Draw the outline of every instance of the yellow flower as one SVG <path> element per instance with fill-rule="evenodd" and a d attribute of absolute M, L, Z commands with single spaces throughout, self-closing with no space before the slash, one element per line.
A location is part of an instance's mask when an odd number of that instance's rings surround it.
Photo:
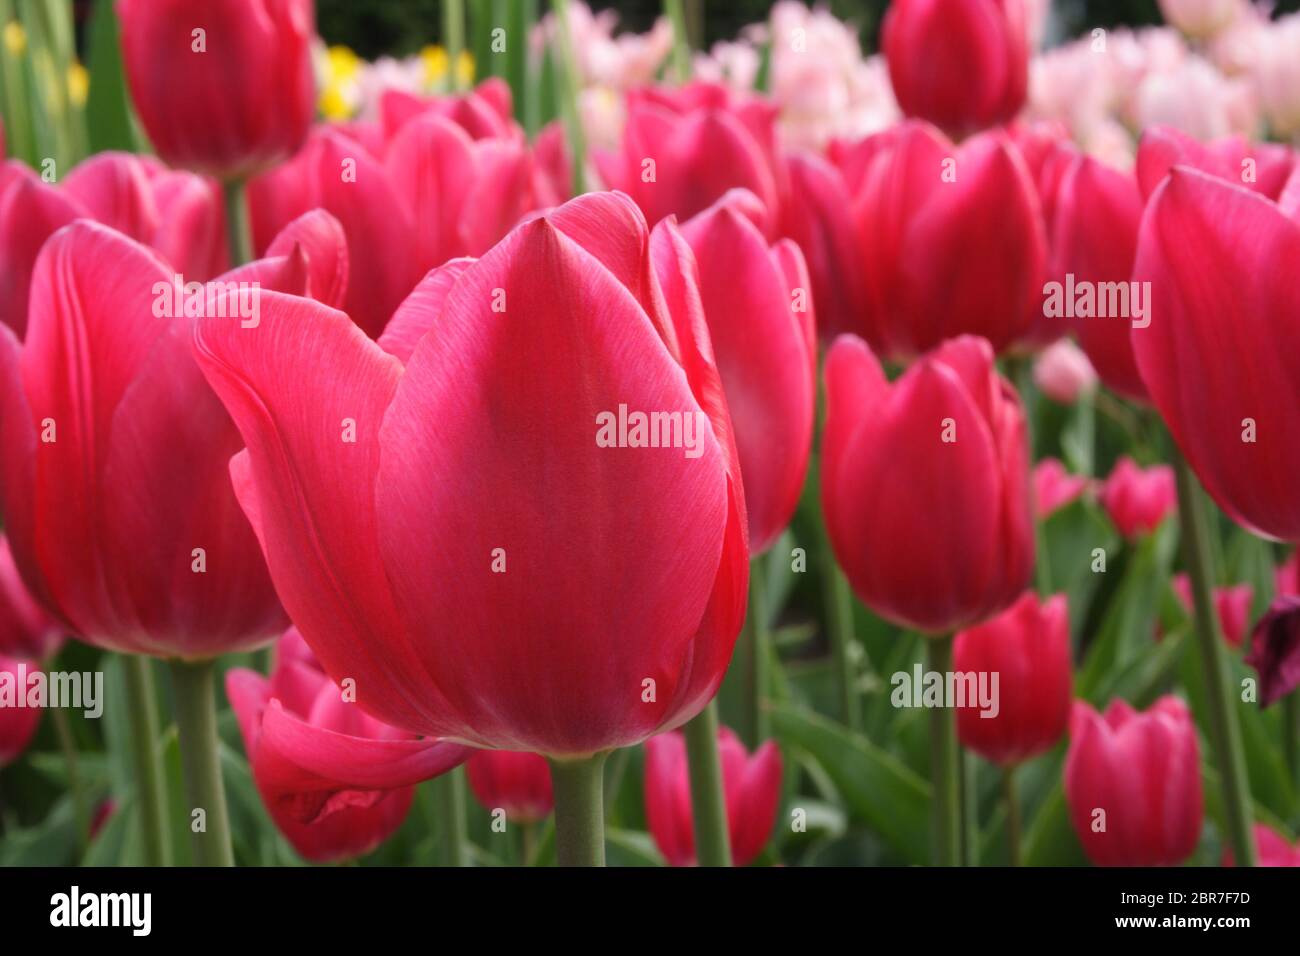
<path fill-rule="evenodd" d="M 475 64 L 473 55 L 467 50 L 463 50 L 460 55 L 458 67 L 458 79 L 462 87 L 467 87 L 473 84 L 475 73 Z"/>
<path fill-rule="evenodd" d="M 23 55 L 27 44 L 25 30 L 19 22 L 11 21 L 4 27 L 4 42 L 10 54 L 17 56 Z"/>
<path fill-rule="evenodd" d="M 431 85 L 436 85 L 444 82 L 448 74 L 448 56 L 446 51 L 442 46 L 431 45 L 422 48 L 420 55 L 425 67 L 426 82 Z"/>
<path fill-rule="evenodd" d="M 345 120 L 351 117 L 353 111 L 352 106 L 344 92 L 343 84 L 331 83 L 321 93 L 318 104 L 321 114 L 330 120 Z"/>
<path fill-rule="evenodd" d="M 89 75 L 87 69 L 79 61 L 75 61 L 69 66 L 67 81 L 69 98 L 73 106 L 77 108 L 83 108 L 87 100 L 89 85 Z"/>
<path fill-rule="evenodd" d="M 328 48 L 326 58 L 328 74 L 331 80 L 342 80 L 352 78 L 359 72 L 362 62 L 355 52 L 345 45 L 333 45 Z"/>

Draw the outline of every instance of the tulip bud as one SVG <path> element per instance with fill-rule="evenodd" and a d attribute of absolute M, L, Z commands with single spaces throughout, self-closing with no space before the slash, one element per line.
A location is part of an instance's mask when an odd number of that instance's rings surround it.
<path fill-rule="evenodd" d="M 1068 339 L 1060 339 L 1045 349 L 1035 361 L 1033 368 L 1033 379 L 1038 388 L 1049 398 L 1061 404 L 1073 404 L 1083 395 L 1096 390 L 1097 375 L 1086 354 Z"/>
<path fill-rule="evenodd" d="M 520 752 L 478 750 L 467 761 L 466 770 L 470 790 L 481 805 L 490 812 L 500 809 L 504 811 L 508 820 L 522 824 L 535 823 L 547 817 L 553 808 L 553 796 L 549 765 L 544 758 L 536 754 Z"/>
<path fill-rule="evenodd" d="M 1089 485 L 1089 479 L 1083 476 L 1072 475 L 1067 472 L 1063 463 L 1057 458 L 1045 458 L 1034 467 L 1033 480 L 1036 518 L 1043 521 L 1059 509 L 1069 504 L 1080 496 Z"/>
<path fill-rule="evenodd" d="M 1098 498 L 1114 525 L 1124 537 L 1131 540 L 1154 531 L 1177 507 L 1177 496 L 1173 471 L 1169 466 L 1159 465 L 1144 469 L 1139 467 L 1129 456 L 1122 456 L 1102 486 Z"/>
<path fill-rule="evenodd" d="M 681 226 L 682 233 L 694 252 L 699 269 L 700 295 L 736 435 L 748 513 L 751 555 L 765 553 L 789 522 L 801 495 L 811 447 L 816 366 L 815 326 L 807 271 L 799 248 L 787 239 L 770 247 L 755 223 L 766 214 L 752 194 L 736 190 Z"/>
<path fill-rule="evenodd" d="M 1251 624 L 1251 612 L 1254 590 L 1250 584 L 1240 584 L 1232 586 L 1213 588 L 1212 597 L 1223 636 L 1229 647 L 1240 647 Z M 1190 615 L 1194 612 L 1194 603 L 1190 580 L 1184 572 L 1173 577 L 1172 586 L 1181 603 Z"/>
<path fill-rule="evenodd" d="M 892 0 L 883 23 L 882 47 L 896 98 L 904 114 L 927 120 L 958 136 L 1011 120 L 1025 103 L 1028 80 L 1029 40 L 1023 0 Z"/>
<path fill-rule="evenodd" d="M 1003 133 L 979 134 L 957 147 L 928 125 L 914 121 L 863 141 L 840 161 L 854 195 L 866 294 L 866 312 L 858 324 L 871 346 L 889 357 L 910 358 L 961 334 L 981 335 L 1000 351 L 1025 335 L 1036 313 L 1041 313 L 1046 241 L 1037 192 L 1015 144 Z"/>
<path fill-rule="evenodd" d="M 995 371 L 989 343 L 967 335 L 950 341 L 920 359 L 896 383 L 887 382 L 877 359 L 860 339 L 842 335 L 827 358 L 827 418 L 822 469 L 822 501 L 835 554 L 856 594 L 873 610 L 895 623 L 932 633 L 948 633 L 986 619 L 1011 604 L 1023 591 L 1032 573 L 1034 550 L 1025 417 L 1017 394 Z"/>
<path fill-rule="evenodd" d="M 1258 823 L 1252 828 L 1257 854 L 1257 865 L 1263 867 L 1300 867 L 1300 844 L 1293 843 L 1266 825 Z M 1231 867 L 1236 866 L 1230 845 L 1225 846 L 1223 857 L 1223 866 Z"/>
<path fill-rule="evenodd" d="M 954 670 L 960 674 L 988 674 L 991 687 L 996 688 L 992 708 L 969 702 L 957 710 L 957 729 L 961 743 L 991 762 L 1007 767 L 1032 758 L 1052 747 L 1065 732 L 1071 709 L 1071 649 L 1066 595 L 1058 594 L 1041 604 L 1033 591 L 1027 592 L 1006 611 L 984 623 L 956 634 L 954 650 Z"/>
<path fill-rule="evenodd" d="M 364 708 L 366 689 L 351 681 L 341 688 L 327 677 L 295 629 L 288 630 L 277 645 L 276 664 L 269 680 L 256 672 L 240 668 L 226 674 L 227 693 L 239 723 L 254 780 L 272 820 L 301 856 L 313 862 L 332 862 L 366 855 L 395 832 L 405 819 L 415 795 L 415 784 L 455 768 L 473 752 L 469 748 L 441 741 L 419 740 L 370 716 Z"/>
<path fill-rule="evenodd" d="M 1196 728 L 1186 705 L 1180 699 L 1166 695 L 1141 714 L 1122 700 L 1113 700 L 1103 717 L 1084 702 L 1076 702 L 1071 719 L 1071 740 L 1065 764 L 1064 785 L 1072 826 L 1090 860 L 1098 866 L 1153 866 L 1182 864 L 1193 852 L 1199 840 L 1203 816 L 1201 772 Z"/>
<path fill-rule="evenodd" d="M 156 151 L 170 165 L 189 168 L 224 179 L 244 178 L 291 156 L 302 145 L 316 109 L 310 46 L 315 32 L 312 0 L 123 0 L 118 0 L 123 66 L 137 112 Z"/>
<path fill-rule="evenodd" d="M 775 741 L 766 741 L 750 757 L 744 745 L 729 728 L 721 727 L 717 736 L 733 866 L 746 866 L 759 855 L 771 834 L 780 802 L 782 763 Z M 647 824 L 657 847 L 671 866 L 694 866 L 696 861 L 692 804 L 685 742 L 681 733 L 669 732 L 646 741 L 645 784 L 645 801 Z"/>

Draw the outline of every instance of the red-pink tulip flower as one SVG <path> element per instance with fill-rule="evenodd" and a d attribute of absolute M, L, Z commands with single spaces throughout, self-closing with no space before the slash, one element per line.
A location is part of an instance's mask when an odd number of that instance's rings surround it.
<path fill-rule="evenodd" d="M 26 685 L 19 679 L 23 674 L 29 677 L 40 669 L 39 662 L 22 658 L 12 658 L 0 651 L 0 682 L 12 688 L 13 700 L 6 700 L 0 708 L 0 768 L 7 766 L 18 758 L 29 744 L 39 725 L 42 709 L 25 705 Z M 19 695 L 23 695 L 23 705 L 19 707 Z"/>
<path fill-rule="evenodd" d="M 1275 571 L 1275 591 L 1277 596 L 1300 596 L 1300 549 L 1298 549 L 1281 565 Z"/>
<path fill-rule="evenodd" d="M 1129 330 L 1150 320 L 1150 304 L 1142 287 L 1129 286 L 1144 203 L 1132 175 L 1114 170 L 1089 156 L 1076 156 L 1067 166 L 1058 187 L 1052 225 L 1053 281 L 1061 284 L 1060 315 L 1043 321 L 1056 323 L 1058 330 L 1072 329 L 1102 380 L 1111 388 L 1129 398 L 1144 402 L 1147 396 L 1133 356 Z"/>
<path fill-rule="evenodd" d="M 1187 166 L 1209 175 L 1234 183 L 1276 201 L 1282 193 L 1296 165 L 1295 153 L 1285 145 L 1276 143 L 1250 143 L 1239 135 L 1205 143 L 1173 127 L 1157 126 L 1143 131 L 1136 158 L 1135 177 L 1144 199 L 1149 199 L 1174 166 Z"/>
<path fill-rule="evenodd" d="M 1264 867 L 1300 867 L 1300 843 L 1294 843 L 1264 824 L 1257 823 L 1253 828 L 1253 832 L 1257 854 L 1257 865 Z M 1223 857 L 1223 866 L 1228 867 L 1236 866 L 1231 847 L 1225 847 Z"/>
<path fill-rule="evenodd" d="M 702 212 L 733 188 L 744 188 L 758 196 L 770 217 L 761 224 L 763 233 L 773 235 L 782 187 L 774 149 L 775 106 L 755 98 L 737 99 L 721 87 L 698 82 L 677 91 L 649 89 L 628 93 L 628 115 L 620 149 L 612 152 L 593 151 L 592 159 L 606 187 L 630 194 L 652 224 L 672 214 L 683 220 Z"/>
<path fill-rule="evenodd" d="M 1023 0 L 892 0 L 882 26 L 882 45 L 896 99 L 904 114 L 925 119 L 959 135 L 1006 122 L 1017 114 L 1025 102 L 1028 82 L 1029 42 Z"/>
<path fill-rule="evenodd" d="M 1132 540 L 1155 530 L 1178 507 L 1173 469 L 1163 464 L 1142 469 L 1127 455 L 1119 459 L 1100 489 L 1098 499 L 1115 526 L 1125 538 Z"/>
<path fill-rule="evenodd" d="M 766 214 L 752 194 L 735 190 L 680 227 L 698 262 L 700 296 L 732 418 L 744 483 L 752 555 L 766 552 L 789 522 L 802 492 L 811 446 L 815 395 L 816 343 L 809 277 L 799 247 L 785 239 L 770 247 L 756 224 Z"/>
<path fill-rule="evenodd" d="M 9 654 L 44 661 L 57 652 L 65 637 L 62 626 L 34 600 L 20 576 L 7 538 L 0 534 L 0 654 Z"/>
<path fill-rule="evenodd" d="M 1035 512 L 1038 519 L 1043 520 L 1080 497 L 1089 485 L 1089 479 L 1083 476 L 1070 474 L 1059 459 L 1049 457 L 1042 460 L 1034 467 L 1033 478 Z"/>
<path fill-rule="evenodd" d="M 394 190 L 404 201 L 415 228 L 417 264 L 426 271 L 457 256 L 481 256 L 515 226 L 526 213 L 556 205 L 562 200 L 522 139 L 472 139 L 458 124 L 443 116 L 429 111 L 404 124 L 388 146 L 385 163 Z"/>
<path fill-rule="evenodd" d="M 178 276 L 147 248 L 106 227 L 80 220 L 48 239 L 33 274 L 29 327 L 22 347 L 7 328 L 0 328 L 0 499 L 14 556 L 39 602 L 59 613 L 71 632 L 100 647 L 170 657 L 197 658 L 258 646 L 284 628 L 284 618 L 251 528 L 229 486 L 228 459 L 243 446 L 234 424 L 201 375 L 191 353 L 193 312 L 222 307 L 236 326 L 259 323 L 260 299 L 274 289 L 317 295 L 338 294 L 344 252 L 339 224 L 320 211 L 291 224 L 271 248 L 272 256 L 220 278 L 219 291 L 246 282 L 224 297 L 178 286 Z"/>
<path fill-rule="evenodd" d="M 1231 647 L 1240 647 L 1251 624 L 1251 612 L 1254 590 L 1250 583 L 1214 588 L 1212 595 L 1223 637 Z M 1191 614 L 1194 606 L 1190 580 L 1186 574 L 1180 573 L 1173 578 L 1172 586 L 1183 607 Z"/>
<path fill-rule="evenodd" d="M 890 357 L 910 358 L 960 334 L 979 334 L 1000 350 L 1022 337 L 1041 308 L 1046 241 L 1037 194 L 1017 147 L 1002 133 L 979 134 L 957 148 L 927 123 L 911 122 L 865 141 L 847 161 L 861 165 L 848 179 L 858 182 L 855 210 L 863 258 L 860 265 L 867 285 L 868 311 L 860 325 L 872 346 Z"/>
<path fill-rule="evenodd" d="M 1061 593 L 1040 604 L 1036 594 L 1029 590 L 1009 609 L 985 623 L 957 633 L 954 648 L 954 670 L 960 674 L 987 675 L 988 686 L 994 688 L 990 707 L 968 696 L 966 706 L 957 708 L 957 728 L 961 744 L 1000 766 L 1013 766 L 1049 750 L 1065 733 L 1071 710 L 1071 653 L 1067 599 Z"/>
<path fill-rule="evenodd" d="M 512 94 L 508 84 L 500 77 L 489 77 L 471 91 L 458 95 L 426 97 L 399 90 L 386 90 L 380 98 L 380 125 L 385 141 L 391 143 L 407 124 L 419 117 L 431 115 L 446 119 L 460 128 L 473 140 L 497 139 L 522 140 L 525 134 L 513 118 Z"/>
<path fill-rule="evenodd" d="M 1150 199 L 1141 229 L 1133 279 L 1151 283 L 1151 325 L 1132 329 L 1132 344 L 1143 381 L 1178 445 L 1211 496 L 1229 516 L 1252 531 L 1284 540 L 1300 540 L 1300 495 L 1296 494 L 1295 476 L 1300 473 L 1300 322 L 1300 291 L 1291 279 L 1300 269 L 1300 225 L 1289 210 L 1239 186 L 1177 165 Z"/>
<path fill-rule="evenodd" d="M 839 334 L 855 330 L 865 309 L 865 287 L 856 227 L 852 212 L 852 203 L 845 178 L 838 168 L 820 157 L 805 153 L 796 153 L 787 158 L 788 194 L 781 210 L 780 234 L 796 241 L 807 260 L 820 333 L 828 340 Z"/>
<path fill-rule="evenodd" d="M 345 311 L 369 335 L 377 338 L 396 308 L 420 278 L 415 227 L 406 201 L 398 194 L 388 170 L 356 141 L 328 128 L 316 131 L 293 160 L 250 182 L 249 195 L 254 245 L 261 252 L 287 223 L 311 209 L 325 209 L 340 221 L 347 237 L 350 279 Z"/>
<path fill-rule="evenodd" d="M 984 620 L 1009 606 L 1026 587 L 1033 567 L 1034 544 L 1025 417 L 1017 394 L 994 370 L 992 351 L 987 342 L 965 335 L 924 356 L 892 385 L 866 344 L 852 336 L 841 336 L 827 358 L 827 416 L 821 477 L 823 506 L 834 551 L 856 594 L 870 607 L 891 621 L 931 633 L 948 633 Z"/>
<path fill-rule="evenodd" d="M 1187 706 L 1177 698 L 1166 695 L 1141 714 L 1121 699 L 1112 700 L 1103 717 L 1084 702 L 1076 702 L 1071 719 L 1071 739 L 1064 770 L 1065 792 L 1073 827 L 1090 861 L 1099 866 L 1156 866 L 1181 864 L 1194 852 L 1199 839 L 1203 816 L 1202 786 L 1197 732 Z"/>
<path fill-rule="evenodd" d="M 744 745 L 729 728 L 723 727 L 719 729 L 718 741 L 732 860 L 735 866 L 746 866 L 759 855 L 771 835 L 780 801 L 782 764 L 779 750 L 774 741 L 766 741 L 750 757 Z M 696 862 L 692 805 L 685 741 L 681 733 L 673 732 L 654 737 L 646 742 L 645 779 L 645 804 L 648 827 L 657 847 L 671 866 L 693 866 Z"/>
<path fill-rule="evenodd" d="M 419 738 L 376 720 L 362 709 L 367 690 L 359 683 L 340 688 L 324 674 L 296 630 L 289 629 L 277 645 L 277 663 L 269 680 L 248 669 L 235 669 L 226 674 L 226 688 L 240 726 L 255 783 L 276 826 L 304 858 L 319 863 L 359 857 L 373 850 L 401 825 L 411 805 L 417 783 L 438 776 L 463 762 L 474 751 L 461 745 Z"/>
<path fill-rule="evenodd" d="M 136 110 L 158 154 L 171 165 L 193 169 L 225 179 L 242 178 L 293 155 L 303 142 L 316 109 L 311 45 L 315 32 L 312 0 L 118 0 L 123 63 Z"/>
<path fill-rule="evenodd" d="M 471 791 L 480 804 L 490 812 L 503 810 L 508 820 L 523 824 L 534 823 L 543 819 L 551 812 L 553 805 L 552 785 L 549 766 L 544 758 L 536 754 L 520 752 L 479 750 L 473 753 L 466 766 L 467 778 Z"/>
<path fill-rule="evenodd" d="M 1034 383 L 1046 397 L 1061 404 L 1073 404 L 1082 396 L 1095 391 L 1098 376 L 1087 355 L 1068 339 L 1061 338 L 1045 348 L 1035 360 L 1032 371 Z"/>
<path fill-rule="evenodd" d="M 263 294 L 261 324 L 254 330 L 214 317 L 199 321 L 196 344 L 200 365 L 235 419 L 248 447 L 230 464 L 236 491 L 258 529 L 277 592 L 329 675 L 369 688 L 362 703 L 375 717 L 413 732 L 494 748 L 572 757 L 633 744 L 698 714 L 720 685 L 743 617 L 749 563 L 744 501 L 731 427 L 704 322 L 690 249 L 670 222 L 650 232 L 635 205 L 618 193 L 592 193 L 518 227 L 479 261 L 456 260 L 427 277 L 398 311 L 378 345 L 365 337 L 345 315 L 300 298 Z"/>
<path fill-rule="evenodd" d="M 224 270 L 227 257 L 221 201 L 215 183 L 194 174 L 167 170 L 155 161 L 125 153 L 107 152 L 93 156 L 70 171 L 61 188 L 49 184 L 29 168 L 13 160 L 4 166 L 0 189 L 0 294 L 6 304 L 0 318 L 21 336 L 25 330 L 32 269 L 42 245 L 56 230 L 78 218 L 95 219 L 151 246 L 188 281 L 207 281 Z"/>
<path fill-rule="evenodd" d="M 1250 649 L 1243 660 L 1260 674 L 1260 705 L 1266 708 L 1300 686 L 1300 597 L 1294 596 L 1277 597 L 1266 613 L 1254 627 Z"/>

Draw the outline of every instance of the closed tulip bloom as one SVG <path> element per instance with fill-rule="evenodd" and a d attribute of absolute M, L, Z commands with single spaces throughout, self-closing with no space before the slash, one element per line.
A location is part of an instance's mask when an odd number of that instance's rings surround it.
<path fill-rule="evenodd" d="M 1024 590 L 1033 568 L 1034 547 L 1025 416 L 1015 390 L 996 373 L 989 343 L 967 335 L 951 341 L 923 357 L 891 385 L 867 345 L 850 335 L 837 339 L 827 359 L 827 412 L 821 480 L 822 502 L 835 555 L 859 598 L 879 614 L 900 625 L 932 633 L 948 633 L 984 620 L 1009 606 Z"/>
<path fill-rule="evenodd" d="M 1083 476 L 1070 474 L 1059 459 L 1049 457 L 1042 460 L 1034 468 L 1033 477 L 1035 512 L 1039 520 L 1044 520 L 1056 511 L 1077 499 L 1089 486 L 1089 479 Z"/>
<path fill-rule="evenodd" d="M 249 200 L 255 249 L 262 251 L 289 222 L 313 209 L 325 209 L 342 224 L 347 239 L 350 280 L 344 309 L 369 336 L 377 337 L 395 310 L 420 278 L 415 227 L 407 202 L 398 194 L 389 171 L 357 142 L 331 129 L 314 132 L 307 145 L 290 161 L 249 183 Z"/>
<path fill-rule="evenodd" d="M 1213 588 L 1212 596 L 1223 637 L 1231 647 L 1240 647 L 1251 624 L 1251 612 L 1254 590 L 1250 583 Z M 1194 606 L 1190 581 L 1187 575 L 1180 573 L 1173 578 L 1172 586 L 1183 607 L 1191 614 Z"/>
<path fill-rule="evenodd" d="M 1143 203 L 1133 176 L 1113 169 L 1088 156 L 1076 156 L 1066 167 L 1057 190 L 1051 235 L 1054 267 L 1059 271 L 1052 279 L 1063 283 L 1072 274 L 1075 288 L 1091 288 L 1097 294 L 1092 316 L 1054 319 L 1061 331 L 1071 328 L 1100 378 L 1106 385 L 1128 398 L 1145 402 L 1147 395 L 1134 359 L 1129 333 L 1134 323 L 1150 318 L 1150 301 L 1136 302 L 1128 285 L 1131 276 Z M 1112 298 L 1105 290 L 1113 288 L 1121 291 Z M 1139 303 L 1145 314 L 1137 316 Z M 1120 314 L 1099 314 L 1103 310 Z"/>
<path fill-rule="evenodd" d="M 1251 143 L 1239 135 L 1204 143 L 1176 127 L 1154 126 L 1144 131 L 1139 144 L 1134 172 L 1144 200 L 1148 200 L 1175 166 L 1187 166 L 1209 175 L 1231 182 L 1276 201 L 1283 191 L 1296 165 L 1295 152 L 1281 143 Z"/>
<path fill-rule="evenodd" d="M 751 554 L 762 554 L 772 545 L 789 522 L 801 495 L 811 447 L 815 393 L 816 346 L 809 277 L 799 247 L 787 239 L 770 246 L 755 224 L 765 214 L 754 195 L 736 190 L 680 227 L 698 262 L 701 300 L 735 431 L 748 514 Z"/>
<path fill-rule="evenodd" d="M 1186 704 L 1174 696 L 1164 696 L 1143 713 L 1121 700 L 1113 700 L 1102 716 L 1081 700 L 1075 704 L 1070 730 L 1071 739 L 1064 770 L 1064 786 L 1071 822 L 1088 858 L 1098 866 L 1172 866 L 1184 862 L 1197 847 L 1203 818 L 1202 786 L 1197 732 Z"/>
<path fill-rule="evenodd" d="M 123 63 L 135 108 L 156 151 L 167 163 L 228 179 L 245 177 L 289 157 L 302 145 L 316 110 L 311 50 L 315 14 L 310 0 L 118 0 Z"/>
<path fill-rule="evenodd" d="M 6 701 L 0 708 L 0 769 L 16 761 L 27 748 L 39 725 L 42 709 L 37 707 L 16 706 L 17 696 L 11 701 Z M 19 682 L 20 670 L 29 676 L 39 670 L 40 665 L 37 661 L 12 657 L 0 652 L 0 685 L 10 685 L 13 695 L 25 695 L 28 689 Z"/>
<path fill-rule="evenodd" d="M 1134 280 L 1151 282 L 1151 326 L 1131 330 L 1136 362 L 1152 399 L 1181 450 L 1210 495 L 1229 516 L 1252 531 L 1282 540 L 1300 540 L 1300 496 L 1295 493 L 1295 475 L 1300 472 L 1300 322 L 1300 294 L 1291 278 L 1300 268 L 1300 226 L 1290 209 L 1233 184 L 1184 167 L 1175 167 L 1151 198 L 1141 228 Z"/>
<path fill-rule="evenodd" d="M 1278 596 L 1300 596 L 1300 549 L 1298 549 L 1281 565 L 1275 571 L 1275 591 Z"/>
<path fill-rule="evenodd" d="M 779 750 L 774 741 L 766 741 L 750 756 L 743 744 L 729 728 L 721 727 L 718 738 L 728 829 L 733 865 L 746 866 L 759 855 L 771 835 L 780 801 L 782 764 Z M 646 742 L 645 778 L 645 801 L 647 824 L 656 845 L 671 867 L 696 865 L 692 804 L 685 742 L 681 733 L 673 732 L 654 737 Z"/>
<path fill-rule="evenodd" d="M 193 312 L 228 307 L 233 323 L 254 322 L 260 297 L 272 288 L 302 293 L 337 291 L 343 237 L 337 223 L 319 212 L 291 225 L 272 248 L 274 255 L 221 278 L 220 283 L 260 282 L 260 290 L 219 302 L 177 292 L 176 276 L 151 250 L 104 226 L 81 220 L 51 236 L 38 258 L 32 282 L 30 324 L 21 347 L 7 328 L 0 328 L 0 497 L 12 552 L 37 600 L 58 613 L 70 632 L 102 648 L 191 659 L 259 646 L 284 628 L 284 618 L 253 533 L 229 485 L 228 459 L 243 446 L 233 422 L 204 380 L 191 354 Z"/>
<path fill-rule="evenodd" d="M 629 92 L 627 119 L 620 148 L 614 151 L 593 151 L 592 159 L 606 187 L 630 194 L 651 224 L 673 214 L 683 221 L 707 209 L 732 188 L 747 189 L 758 197 L 769 216 L 760 226 L 767 236 L 775 230 L 781 182 L 775 151 L 775 106 L 759 99 L 736 99 L 722 87 L 698 82 L 678 91 L 645 90 Z"/>
<path fill-rule="evenodd" d="M 1244 660 L 1259 673 L 1261 707 L 1268 707 L 1300 686 L 1300 596 L 1281 596 L 1275 599 L 1267 612 L 1254 627 L 1250 648 Z"/>
<path fill-rule="evenodd" d="M 954 670 L 959 673 L 997 674 L 996 712 L 973 701 L 957 709 L 957 729 L 961 743 L 989 761 L 1004 767 L 1017 765 L 1050 749 L 1065 733 L 1071 710 L 1071 654 L 1067 598 L 1061 593 L 1041 603 L 1034 591 L 1028 591 L 1010 608 L 987 622 L 957 633 L 954 648 Z"/>
<path fill-rule="evenodd" d="M 364 687 L 354 685 L 355 696 L 326 677 L 296 630 L 290 629 L 278 643 L 276 665 L 269 680 L 256 672 L 240 668 L 226 673 L 226 690 L 238 720 L 255 783 L 272 820 L 301 856 L 315 863 L 363 857 L 395 832 L 404 820 L 415 796 L 415 785 L 454 768 L 473 752 L 467 747 L 435 740 L 422 740 L 370 717 L 358 703 L 365 695 Z"/>
<path fill-rule="evenodd" d="M 1257 865 L 1264 867 L 1300 867 L 1300 844 L 1294 843 L 1264 824 L 1256 823 L 1253 828 L 1253 832 L 1257 854 Z M 1224 847 L 1223 866 L 1228 867 L 1236 866 L 1230 847 Z"/>
<path fill-rule="evenodd" d="M 1086 354 L 1068 339 L 1059 339 L 1048 347 L 1036 358 L 1033 368 L 1033 381 L 1045 396 L 1061 404 L 1072 404 L 1096 389 L 1097 375 Z"/>
<path fill-rule="evenodd" d="M 490 812 L 503 810 L 508 820 L 523 824 L 534 823 L 547 817 L 554 806 L 549 765 L 543 757 L 532 753 L 480 750 L 473 753 L 466 766 L 467 778 L 471 791 L 480 804 Z"/>
<path fill-rule="evenodd" d="M 301 298 L 263 294 L 261 324 L 254 330 L 214 317 L 199 320 L 196 344 L 200 364 L 241 429 L 247 448 L 230 463 L 234 488 L 259 533 L 278 593 L 329 675 L 370 689 L 361 704 L 375 717 L 410 731 L 490 748 L 575 757 L 632 744 L 692 718 L 717 691 L 743 618 L 748 567 L 745 507 L 731 427 L 704 322 L 690 249 L 670 222 L 651 231 L 626 196 L 595 192 L 516 228 L 479 261 L 455 260 L 424 279 L 375 344 L 343 314 Z"/>
<path fill-rule="evenodd" d="M 1129 456 L 1122 456 L 1100 488 L 1098 499 L 1115 526 L 1125 538 L 1132 540 L 1155 530 L 1177 507 L 1177 495 L 1172 467 L 1163 465 L 1141 468 Z"/>
<path fill-rule="evenodd" d="M 8 539 L 0 534 L 0 654 L 9 654 L 43 661 L 56 653 L 63 642 L 64 632 L 60 624 L 33 599 L 22 579 L 13 558 Z"/>
<path fill-rule="evenodd" d="M 449 120 L 475 141 L 489 139 L 520 140 L 524 138 L 523 130 L 513 119 L 512 93 L 507 82 L 499 77 L 489 77 L 473 89 L 461 94 L 441 96 L 423 96 L 396 89 L 384 90 L 379 103 L 380 125 L 385 141 L 391 143 L 407 124 L 420 117 L 432 115 Z"/>
<path fill-rule="evenodd" d="M 1000 351 L 1027 333 L 1036 312 L 1041 312 L 1046 242 L 1037 193 L 1017 148 L 1003 133 L 979 134 L 956 147 L 928 124 L 911 122 L 867 141 L 854 160 L 860 167 L 849 178 L 857 182 L 855 206 L 867 292 L 867 313 L 860 328 L 873 347 L 890 357 L 911 358 L 963 333 L 982 336 Z"/>
<path fill-rule="evenodd" d="M 904 114 L 928 120 L 956 135 L 1008 122 L 1025 103 L 1028 81 L 1029 41 L 1023 0 L 892 0 L 883 23 L 882 45 L 896 99 Z"/>

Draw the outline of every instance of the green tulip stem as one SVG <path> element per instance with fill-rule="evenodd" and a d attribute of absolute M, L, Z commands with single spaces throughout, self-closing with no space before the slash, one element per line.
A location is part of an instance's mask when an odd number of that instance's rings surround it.
<path fill-rule="evenodd" d="M 160 727 L 151 658 L 129 654 L 122 657 L 129 717 L 132 754 L 136 778 L 136 802 L 139 809 L 143 852 L 143 863 L 148 866 L 172 866 L 171 838 L 166 815 L 167 798 L 159 743 Z"/>
<path fill-rule="evenodd" d="M 1021 819 L 1019 802 L 1016 786 L 1015 765 L 1010 765 L 1002 769 L 1001 779 L 1006 812 L 1006 828 L 1009 864 L 1014 867 L 1022 866 L 1021 843 Z"/>
<path fill-rule="evenodd" d="M 230 265 L 232 270 L 253 260 L 253 250 L 251 226 L 245 179 L 232 179 L 224 182 L 222 186 L 226 220 Z"/>
<path fill-rule="evenodd" d="M 932 849 L 934 866 L 960 866 L 962 857 L 961 796 L 961 780 L 959 750 L 956 732 L 956 713 L 954 708 L 943 706 L 930 709 L 930 738 L 932 773 Z M 926 637 L 929 671 L 945 675 L 952 671 L 954 636 Z"/>
<path fill-rule="evenodd" d="M 601 752 L 585 758 L 570 759 L 550 758 L 555 815 L 557 864 L 566 867 L 596 867 L 605 865 L 603 787 L 603 775 L 607 752 Z"/>
<path fill-rule="evenodd" d="M 445 773 L 431 781 L 436 813 L 436 822 L 440 851 L 440 862 L 441 866 L 458 867 L 468 866 L 467 819 L 464 773 L 463 769 L 459 767 Z"/>
<path fill-rule="evenodd" d="M 716 701 L 712 701 L 684 727 L 689 771 L 695 850 L 699 865 L 705 867 L 729 867 L 732 861 L 722 772 L 718 744 L 718 721 Z"/>
<path fill-rule="evenodd" d="M 182 773 L 189 812 L 187 823 L 191 831 L 194 864 L 199 866 L 225 867 L 234 865 L 229 819 L 220 763 L 216 707 L 216 665 L 213 659 L 194 661 L 171 660 L 171 673 L 174 703 L 181 753 Z"/>

